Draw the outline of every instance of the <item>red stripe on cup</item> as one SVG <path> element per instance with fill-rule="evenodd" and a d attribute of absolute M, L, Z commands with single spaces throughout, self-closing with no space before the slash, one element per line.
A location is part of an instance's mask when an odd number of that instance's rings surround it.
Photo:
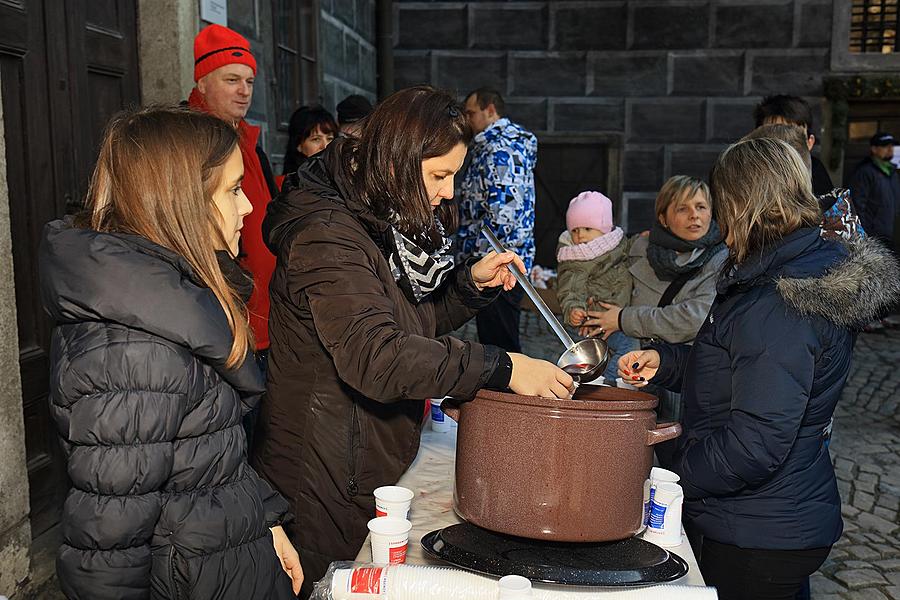
<path fill-rule="evenodd" d="M 384 568 L 362 568 L 354 569 L 351 576 L 350 593 L 370 594 L 377 595 L 381 593 L 381 576 Z"/>
<path fill-rule="evenodd" d="M 405 563 L 407 553 L 408 543 L 406 543 L 401 546 L 389 548 L 389 564 L 401 564 Z"/>

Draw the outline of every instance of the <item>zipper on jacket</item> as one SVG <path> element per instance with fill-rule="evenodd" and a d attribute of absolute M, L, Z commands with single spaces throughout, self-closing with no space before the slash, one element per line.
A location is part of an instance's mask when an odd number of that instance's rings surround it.
<path fill-rule="evenodd" d="M 177 579 L 177 573 L 175 565 L 175 561 L 177 554 L 173 545 L 171 548 L 169 563 L 172 586 L 174 593 L 174 600 L 180 600 L 188 597 L 182 596 L 180 586 Z"/>
<path fill-rule="evenodd" d="M 352 402 L 351 416 L 348 433 L 348 475 L 347 492 L 350 497 L 355 497 L 358 493 L 358 484 L 356 480 L 356 472 L 357 462 L 356 457 L 358 450 L 355 446 L 359 436 L 358 408 L 356 402 Z"/>

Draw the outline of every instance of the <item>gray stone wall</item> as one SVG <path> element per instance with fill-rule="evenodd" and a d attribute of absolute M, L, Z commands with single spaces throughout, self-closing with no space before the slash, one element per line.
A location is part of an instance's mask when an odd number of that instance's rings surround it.
<path fill-rule="evenodd" d="M 18 359 L 18 336 L 14 285 L 9 201 L 6 171 L 7 167 L 1 101 L 0 104 L 0 433 L 0 491 L 0 595 L 11 596 L 29 575 L 31 532 L 29 519 L 28 481 L 25 460 L 25 446 L 20 373 Z"/>
<path fill-rule="evenodd" d="M 138 9 L 141 98 L 143 104 L 173 104 L 185 99 L 193 84 L 193 41 L 199 29 L 199 5 L 195 1 L 177 0 L 139 0 Z"/>
<path fill-rule="evenodd" d="M 510 117 L 538 133 L 610 133 L 618 135 L 623 147 L 622 190 L 605 190 L 613 196 L 622 195 L 617 219 L 633 232 L 650 224 L 655 192 L 666 178 L 676 173 L 706 177 L 718 151 L 753 128 L 752 109 L 764 94 L 787 93 L 805 96 L 820 113 L 823 76 L 828 74 L 832 24 L 832 0 L 616 0 L 534 2 L 415 2 L 395 0 L 395 87 L 400 88 L 424 82 L 456 90 L 461 95 L 482 85 L 496 87 L 506 96 Z"/>
<path fill-rule="evenodd" d="M 285 141 L 279 134 L 274 94 L 272 92 L 272 82 L 275 78 L 275 71 L 272 3 L 268 0 L 228 0 L 228 26 L 247 38 L 257 64 L 257 69 L 251 106 L 246 117 L 247 121 L 261 128 L 260 136 L 263 147 L 269 156 L 282 154 Z M 204 20 L 200 27 L 207 25 Z"/>
<path fill-rule="evenodd" d="M 334 114 L 336 104 L 350 94 L 360 94 L 375 102 L 376 93 L 375 0 L 320 0 L 321 16 L 319 26 L 319 57 L 322 68 L 321 96 L 323 106 Z"/>

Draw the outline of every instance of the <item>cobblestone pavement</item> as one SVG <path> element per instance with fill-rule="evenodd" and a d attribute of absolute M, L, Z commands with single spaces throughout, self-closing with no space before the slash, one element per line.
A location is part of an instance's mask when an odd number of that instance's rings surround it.
<path fill-rule="evenodd" d="M 843 504 L 844 533 L 820 571 L 811 578 L 812 600 L 900 600 L 900 460 L 900 330 L 894 329 L 880 333 L 860 334 L 855 348 L 852 370 L 836 413 L 830 451 L 834 463 Z M 536 314 L 525 312 L 521 324 L 523 352 L 532 356 L 554 360 L 560 352 L 560 344 Z M 463 337 L 474 339 L 474 327 L 471 322 L 460 332 Z"/>

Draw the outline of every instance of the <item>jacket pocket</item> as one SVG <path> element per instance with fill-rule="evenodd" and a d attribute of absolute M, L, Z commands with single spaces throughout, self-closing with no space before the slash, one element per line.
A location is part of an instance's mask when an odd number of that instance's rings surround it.
<path fill-rule="evenodd" d="M 350 417 L 350 422 L 348 428 L 347 464 L 348 472 L 348 480 L 346 490 L 349 497 L 355 497 L 359 490 L 357 481 L 361 431 L 358 412 L 358 404 L 353 400 Z"/>

